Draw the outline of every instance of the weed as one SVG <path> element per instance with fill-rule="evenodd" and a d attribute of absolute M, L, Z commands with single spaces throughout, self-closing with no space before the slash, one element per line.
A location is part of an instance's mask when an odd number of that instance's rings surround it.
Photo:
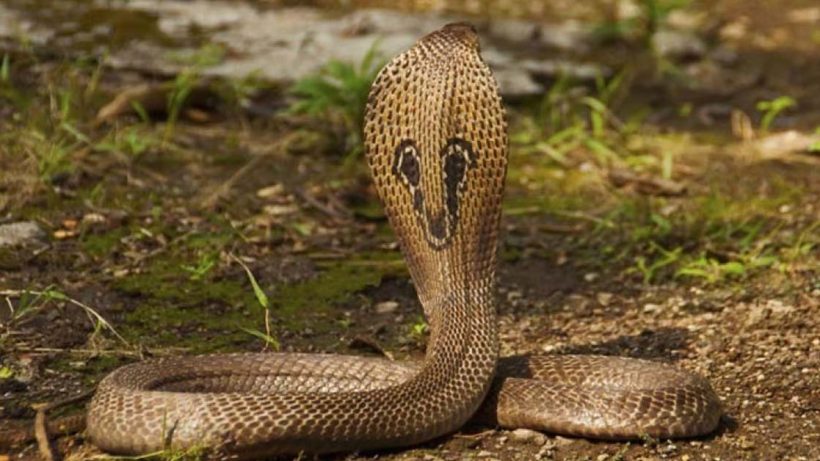
<path fill-rule="evenodd" d="M 604 19 L 594 30 L 594 35 L 602 42 L 612 41 L 633 40 L 643 42 L 647 47 L 651 46 L 651 38 L 658 32 L 668 16 L 674 11 L 688 6 L 691 0 L 641 0 L 636 4 L 639 8 L 637 14 L 625 18 L 621 16 L 618 7 L 620 2 L 611 2 L 604 15 Z"/>
<path fill-rule="evenodd" d="M 423 342 L 424 338 L 427 333 L 429 329 L 426 319 L 422 315 L 418 315 L 415 322 L 410 326 L 409 333 L 410 338 L 415 341 L 419 343 Z"/>
<path fill-rule="evenodd" d="M 812 142 L 809 146 L 807 150 L 811 153 L 820 153 L 820 140 Z M 820 136 L 820 127 L 817 127 L 814 132 L 815 135 Z"/>
<path fill-rule="evenodd" d="M 130 456 L 104 455 L 93 456 L 87 459 L 106 461 L 199 461 L 209 459 L 211 449 L 203 445 L 197 445 L 185 449 L 171 448 L 166 448 L 162 450 L 141 455 Z"/>
<path fill-rule="evenodd" d="M 796 106 L 796 102 L 792 97 L 786 96 L 781 96 L 771 100 L 767 100 L 759 101 L 756 106 L 757 110 L 763 113 L 760 123 L 760 132 L 767 133 L 771 125 L 778 115 L 785 110 Z"/>
<path fill-rule="evenodd" d="M 686 276 L 700 278 L 711 284 L 721 281 L 725 278 L 730 277 L 739 277 L 746 274 L 746 266 L 738 261 L 730 261 L 722 263 L 713 258 L 701 256 L 699 258 L 685 265 L 676 272 L 676 276 Z"/>
<path fill-rule="evenodd" d="M 168 94 L 167 108 L 168 116 L 163 137 L 163 141 L 167 142 L 172 136 L 181 111 L 186 100 L 199 80 L 199 68 L 189 68 L 179 73 L 174 81 L 172 91 Z"/>
<path fill-rule="evenodd" d="M 624 137 L 634 131 L 634 127 L 624 124 L 613 112 L 610 107 L 624 90 L 625 73 L 620 73 L 609 79 L 597 78 L 594 92 L 583 86 L 573 84 L 571 80 L 565 77 L 559 78 L 541 100 L 536 108 L 532 117 L 523 119 L 521 129 L 512 136 L 512 142 L 523 145 L 525 153 L 542 154 L 561 166 L 569 166 L 568 155 L 580 149 L 592 154 L 596 162 L 602 165 L 609 165 L 620 162 L 622 158 L 630 156 L 621 149 L 624 144 Z"/>
<path fill-rule="evenodd" d="M 49 302 L 64 302 L 81 308 L 94 326 L 94 332 L 92 336 L 95 336 L 104 329 L 110 332 L 127 347 L 131 349 L 131 346 L 103 316 L 91 307 L 75 299 L 68 296 L 51 286 L 47 286 L 43 291 L 27 290 L 20 291 L 8 290 L 0 292 L 2 295 L 6 296 L 8 306 L 11 310 L 11 320 L 6 327 L 9 328 L 24 317 L 29 316 L 46 307 Z M 20 299 L 16 309 L 12 307 L 13 305 L 8 298 L 17 297 Z"/>
<path fill-rule="evenodd" d="M 123 129 L 116 129 L 109 132 L 103 140 L 98 142 L 94 145 L 95 149 L 107 152 L 120 153 L 124 154 L 133 159 L 137 158 L 151 149 L 159 146 L 160 142 L 155 136 L 153 132 L 145 127 L 139 126 L 130 126 Z"/>
<path fill-rule="evenodd" d="M 307 77 L 295 83 L 290 91 L 298 98 L 289 109 L 293 113 L 324 117 L 332 121 L 338 121 L 347 134 L 345 142 L 347 151 L 353 156 L 362 152 L 361 137 L 364 110 L 371 85 L 382 65 L 375 43 L 368 51 L 358 65 L 333 60 L 327 64 L 315 75 Z"/>
<path fill-rule="evenodd" d="M 172 136 L 181 111 L 194 88 L 200 83 L 202 70 L 219 63 L 223 60 L 225 52 L 224 48 L 217 44 L 207 43 L 192 54 L 183 54 L 172 55 L 173 59 L 186 65 L 185 69 L 178 73 L 174 80 L 172 90 L 168 93 L 167 108 L 168 116 L 162 141 L 167 142 Z M 147 119 L 144 110 L 135 109 L 143 120 Z"/>
<path fill-rule="evenodd" d="M 4 84 L 10 84 L 11 79 L 10 78 L 11 73 L 10 68 L 11 70 L 11 64 L 10 55 L 6 53 L 3 55 L 3 59 L 0 63 L 0 81 Z"/>
<path fill-rule="evenodd" d="M 660 257 L 654 259 L 651 263 L 647 263 L 647 259 L 643 255 L 636 257 L 636 263 L 634 269 L 642 275 L 644 284 L 648 284 L 655 279 L 658 271 L 666 267 L 677 263 L 681 258 L 682 252 L 682 248 L 676 248 L 670 251 L 665 249 L 654 242 L 651 243 L 652 248 L 660 253 Z"/>
<path fill-rule="evenodd" d="M 271 329 L 270 320 L 271 312 L 269 298 L 259 285 L 256 279 L 248 266 L 237 257 L 233 255 L 233 259 L 243 267 L 252 286 L 254 294 L 258 303 L 264 310 L 264 317 L 265 331 L 264 333 L 254 329 L 242 328 L 242 330 L 263 340 L 265 344 L 265 348 L 270 347 L 274 350 L 280 350 L 280 344 L 277 339 L 271 336 Z"/>
<path fill-rule="evenodd" d="M 213 253 L 207 253 L 201 255 L 196 265 L 182 265 L 181 268 L 190 274 L 189 279 L 193 281 L 202 280 L 205 275 L 216 265 L 218 255 Z"/>
<path fill-rule="evenodd" d="M 31 128 L 23 132 L 18 144 L 25 154 L 35 159 L 38 175 L 44 183 L 50 183 L 61 175 L 73 171 L 74 166 L 71 160 L 71 156 L 79 146 L 77 142 L 72 142 L 63 135 L 57 134 L 50 135 L 35 128 Z"/>
<path fill-rule="evenodd" d="M 8 379 L 13 377 L 14 375 L 14 370 L 7 366 L 0 366 L 0 380 Z"/>

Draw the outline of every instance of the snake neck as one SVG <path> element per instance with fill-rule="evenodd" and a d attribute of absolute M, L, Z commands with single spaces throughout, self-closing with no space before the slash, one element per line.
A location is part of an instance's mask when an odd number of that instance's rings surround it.
<path fill-rule="evenodd" d="M 491 350 L 495 358 L 498 354 L 497 331 L 497 318 L 492 287 L 477 287 L 474 289 L 464 288 L 457 290 L 449 290 L 439 301 L 433 301 L 431 306 L 425 306 L 430 336 L 427 344 L 426 355 L 428 360 L 444 355 L 469 351 L 479 337 L 483 341 L 488 337 L 488 350 L 481 349 L 481 354 Z"/>

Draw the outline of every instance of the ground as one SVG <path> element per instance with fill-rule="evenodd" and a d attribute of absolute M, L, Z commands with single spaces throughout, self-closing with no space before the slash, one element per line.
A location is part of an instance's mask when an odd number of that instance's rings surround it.
<path fill-rule="evenodd" d="M 610 443 L 472 427 L 415 448 L 330 459 L 443 460 L 820 460 L 820 278 L 818 274 L 820 71 L 817 28 L 799 18 L 820 13 L 810 2 L 793 1 L 777 13 L 726 0 L 708 11 L 716 20 L 697 32 L 731 47 L 733 59 L 715 53 L 695 58 L 661 58 L 648 51 L 639 35 L 607 37 L 591 55 L 600 60 L 637 56 L 624 71 L 599 82 L 551 81 L 548 95 L 508 100 L 511 146 L 497 284 L 502 353 L 590 353 L 649 358 L 694 371 L 709 379 L 723 402 L 724 414 L 717 433 L 693 440 Z M 97 111 L 139 83 L 158 83 L 164 78 L 11 45 L 0 52 L 0 224 L 34 221 L 47 235 L 0 251 L 0 434 L 31 426 L 35 405 L 86 392 L 114 368 L 150 356 L 245 350 L 315 351 L 352 354 L 385 354 L 398 360 L 423 357 L 426 328 L 414 290 L 363 163 L 349 107 L 334 107 L 305 115 L 286 109 L 295 98 L 278 84 L 256 83 L 249 90 L 227 79 L 186 81 L 178 76 L 150 90 L 164 103 L 144 111 L 126 104 L 113 116 L 99 116 Z M 56 445 L 68 460 L 101 455 L 78 434 L 61 438 Z M 0 459 L 36 459 L 35 443 L 0 446 Z M 58 410 L 53 416 L 82 413 L 82 402 Z M 265 292 L 270 305 L 263 306 L 254 284 Z M 157 459 L 183 459 L 185 454 L 165 453 Z M 134 98 L 149 107 L 151 95 Z"/>

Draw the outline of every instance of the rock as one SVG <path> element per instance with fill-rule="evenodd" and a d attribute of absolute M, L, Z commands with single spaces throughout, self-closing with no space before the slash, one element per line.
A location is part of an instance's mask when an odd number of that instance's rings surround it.
<path fill-rule="evenodd" d="M 609 77 L 613 73 L 611 69 L 600 65 L 563 60 L 550 59 L 538 60 L 527 59 L 519 62 L 519 66 L 534 76 L 543 78 L 546 77 L 554 78 L 560 76 L 570 77 L 575 80 L 586 81 L 594 81 L 598 78 L 603 77 Z"/>
<path fill-rule="evenodd" d="M 561 436 L 555 436 L 553 440 L 554 440 L 555 445 L 559 447 L 569 445 L 575 443 L 577 439 L 574 439 Z"/>
<path fill-rule="evenodd" d="M 98 224 L 106 222 L 106 217 L 99 213 L 87 213 L 82 218 L 82 222 L 88 224 Z"/>
<path fill-rule="evenodd" d="M 283 184 L 275 184 L 259 189 L 256 193 L 257 197 L 265 199 L 274 197 L 282 195 L 285 191 Z"/>
<path fill-rule="evenodd" d="M 738 440 L 740 448 L 744 450 L 750 450 L 754 449 L 755 445 L 754 442 L 743 436 L 741 436 Z"/>
<path fill-rule="evenodd" d="M 293 82 L 315 73 L 331 60 L 359 64 L 365 55 L 375 47 L 378 56 L 375 65 L 409 48 L 418 38 L 460 18 L 435 12 L 419 13 L 374 9 L 359 9 L 343 15 L 329 15 L 321 8 L 301 7 L 263 8 L 251 2 L 233 2 L 221 0 L 141 0 L 124 3 L 121 9 L 156 15 L 159 29 L 167 36 L 187 42 L 193 29 L 207 34 L 212 44 L 223 51 L 212 64 L 200 69 L 201 76 L 240 78 L 250 75 L 276 82 Z M 601 69 L 587 64 L 532 58 L 534 52 L 552 56 L 556 49 L 573 52 L 589 48 L 592 35 L 590 26 L 575 20 L 546 24 L 536 21 L 492 19 L 480 25 L 483 56 L 494 71 L 503 96 L 527 96 L 545 91 L 538 79 L 559 73 L 586 80 L 601 74 Z M 171 53 L 157 42 L 136 40 L 111 52 L 106 63 L 115 68 L 141 69 L 163 74 L 175 74 L 190 66 L 203 53 L 199 47 L 177 48 Z M 29 37 L 44 37 L 36 42 L 47 44 L 55 40 L 52 28 L 33 20 L 20 29 Z M 20 20 L 0 6 L 0 37 L 16 34 Z M 61 37 L 70 47 L 73 37 Z M 526 56 L 527 67 L 520 65 Z"/>
<path fill-rule="evenodd" d="M 652 313 L 660 311 L 662 307 L 661 305 L 652 303 L 648 303 L 643 306 L 642 312 L 647 313 Z"/>
<path fill-rule="evenodd" d="M 540 446 L 541 445 L 545 444 L 547 439 L 545 435 L 539 432 L 533 430 L 521 428 L 515 430 L 510 433 L 511 440 L 521 443 L 528 443 Z"/>
<path fill-rule="evenodd" d="M 612 293 L 604 292 L 600 292 L 596 294 L 596 299 L 601 306 L 605 307 L 609 305 L 612 300 L 614 295 Z"/>
<path fill-rule="evenodd" d="M 691 32 L 672 30 L 661 30 L 654 34 L 652 38 L 652 42 L 655 49 L 661 56 L 672 58 L 695 58 L 703 56 L 706 50 L 706 46 L 702 39 Z"/>
<path fill-rule="evenodd" d="M 376 313 L 381 314 L 386 314 L 391 313 L 396 311 L 399 306 L 399 303 L 391 300 L 392 301 L 386 301 L 375 304 L 375 309 Z"/>
<path fill-rule="evenodd" d="M 587 48 L 593 36 L 592 29 L 577 21 L 572 20 L 557 24 L 546 24 L 542 25 L 539 31 L 539 42 L 544 45 L 568 51 L 582 51 Z"/>
<path fill-rule="evenodd" d="M 812 146 L 820 142 L 820 135 L 816 134 L 807 134 L 792 130 L 782 132 L 769 135 L 762 138 L 755 143 L 757 150 L 765 157 L 772 158 L 794 153 L 809 153 Z"/>
<path fill-rule="evenodd" d="M 528 43 L 537 41 L 541 34 L 541 27 L 535 23 L 519 20 L 499 20 L 490 23 L 488 33 L 494 36 L 508 41 L 520 43 Z"/>
<path fill-rule="evenodd" d="M 29 221 L 0 225 L 0 247 L 5 247 L 18 246 L 33 243 L 38 241 L 45 237 L 45 233 L 36 222 Z"/>

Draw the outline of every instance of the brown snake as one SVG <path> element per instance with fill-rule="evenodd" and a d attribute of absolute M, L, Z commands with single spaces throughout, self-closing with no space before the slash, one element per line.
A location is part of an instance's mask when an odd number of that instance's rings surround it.
<path fill-rule="evenodd" d="M 525 427 L 557 433 L 611 439 L 685 437 L 708 433 L 717 426 L 721 405 L 708 382 L 698 376 L 648 361 L 598 356 L 513 357 L 500 360 L 494 300 L 496 246 L 507 157 L 506 118 L 494 78 L 480 57 L 477 35 L 470 25 L 452 24 L 426 36 L 386 66 L 373 84 L 367 107 L 364 133 L 367 157 L 380 196 L 404 254 L 431 330 L 425 361 L 419 365 L 400 364 L 380 359 L 311 354 L 225 354 L 152 360 L 120 368 L 102 380 L 88 410 L 87 435 L 104 451 L 136 455 L 168 448 L 209 447 L 221 458 L 257 458 L 271 455 L 377 449 L 415 444 L 456 430 L 477 412 L 483 420 L 506 427 Z"/>

